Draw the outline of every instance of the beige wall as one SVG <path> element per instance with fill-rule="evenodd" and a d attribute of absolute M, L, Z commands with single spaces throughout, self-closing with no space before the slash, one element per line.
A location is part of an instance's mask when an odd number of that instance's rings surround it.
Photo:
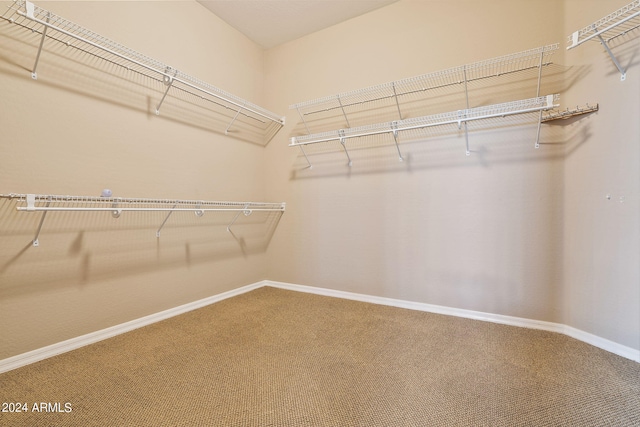
<path fill-rule="evenodd" d="M 30 77 L 39 39 L 37 34 L 28 37 L 2 20 L 0 35 L 0 129 L 0 193 L 65 194 L 99 196 L 103 188 L 111 188 L 115 197 L 202 200 L 263 200 L 263 146 L 222 135 L 206 125 L 217 116 L 195 108 L 192 113 L 180 113 L 169 98 L 157 117 L 154 112 L 159 93 L 146 90 L 144 78 L 126 79 L 115 66 L 105 73 L 104 67 L 77 53 L 69 55 L 50 42 L 41 55 L 37 82 Z M 225 231 L 232 213 L 207 214 L 201 219 L 192 214 L 173 214 L 157 240 L 155 234 L 165 214 L 124 214 L 117 221 L 108 214 L 48 213 L 37 249 L 29 245 L 41 215 L 15 211 L 15 203 L 0 199 L 0 343 L 0 359 L 8 357 L 252 283 L 264 278 L 264 250 L 269 232 L 265 217 L 256 214 L 234 226 L 235 237 Z M 263 51 L 215 17 L 195 1 L 181 2 L 50 2 L 40 6 L 126 46 L 258 104 L 262 104 Z"/>
<path fill-rule="evenodd" d="M 290 211 L 269 251 L 269 279 L 278 280 L 474 310 L 562 322 L 562 159 L 556 146 L 534 151 L 535 126 L 515 130 L 504 128 L 470 136 L 472 156 L 465 156 L 463 133 L 402 146 L 409 160 L 398 164 L 389 138 L 373 144 L 386 144 L 389 150 L 353 151 L 353 168 L 346 166 L 344 154 L 310 156 L 315 168 L 307 170 L 298 150 L 286 147 L 286 138 L 302 132 L 294 111 L 288 125 L 267 148 L 268 197 L 286 197 Z M 503 1 L 463 2 L 404 1 L 267 52 L 268 98 L 272 108 L 282 109 L 295 102 L 434 71 L 554 43 L 561 37 L 562 9 L 558 2 Z M 494 80 L 478 97 L 474 91 L 470 98 L 471 106 L 534 97 L 537 90 L 531 81 L 504 94 Z M 440 113 L 465 107 L 446 103 Z M 458 100 L 465 100 L 460 86 Z"/>
<path fill-rule="evenodd" d="M 291 104 L 558 42 L 561 50 L 552 57 L 556 65 L 544 71 L 542 94 L 560 91 L 562 108 L 601 101 L 602 111 L 596 115 L 542 127 L 541 148 L 534 150 L 535 127 L 498 128 L 469 136 L 473 154 L 465 158 L 462 134 L 402 145 L 409 162 L 397 163 L 391 139 L 378 138 L 367 142 L 377 148 L 357 150 L 361 143 L 351 142 L 353 165 L 350 169 L 338 144 L 310 155 L 314 167 L 309 171 L 299 149 L 286 147 L 289 137 L 306 133 L 297 114 L 291 110 L 288 125 L 267 148 L 268 198 L 287 199 L 289 209 L 268 252 L 268 279 L 562 323 L 636 349 L 640 347 L 638 282 L 638 125 L 620 116 L 637 117 L 638 78 L 621 85 L 609 61 L 597 45 L 565 53 L 565 36 L 626 3 L 593 1 L 588 8 L 582 2 L 496 1 L 403 1 L 266 52 L 267 99 L 273 109 L 282 110 Z M 471 106 L 536 95 L 527 74 L 521 86 L 511 80 L 491 82 L 471 94 Z M 437 91 L 434 95 L 442 112 L 456 110 Z M 606 202 L 606 193 L 626 195 L 625 203 Z M 624 48 L 627 63 L 637 51 L 637 44 Z M 376 110 L 370 110 L 370 122 L 377 122 Z M 571 66 L 582 61 L 589 68 Z"/>
<path fill-rule="evenodd" d="M 640 348 L 640 123 L 640 70 L 637 63 L 640 52 L 640 40 L 636 33 L 613 42 L 611 46 L 618 60 L 628 72 L 626 80 L 621 82 L 619 72 L 599 43 L 591 42 L 576 48 L 566 55 L 568 65 L 581 76 L 568 89 L 565 96 L 569 105 L 586 101 L 598 102 L 601 110 L 590 119 L 566 125 L 567 137 L 573 139 L 565 160 L 564 239 L 564 272 L 566 324 L 636 349 Z M 565 7 L 565 25 L 569 34 L 629 3 L 625 1 L 567 1 Z"/>
<path fill-rule="evenodd" d="M 47 2 L 46 8 L 114 40 L 287 117 L 287 124 L 266 146 L 220 135 L 198 114 L 167 104 L 158 118 L 152 111 L 158 95 L 119 75 L 93 70 L 82 56 L 71 62 L 54 48 L 43 54 L 37 82 L 30 78 L 38 37 L 24 40 L 0 25 L 1 144 L 0 192 L 95 195 L 108 186 L 117 196 L 217 200 L 287 201 L 287 212 L 280 220 L 253 218 L 234 236 L 225 232 L 229 216 L 173 217 L 158 241 L 154 234 L 164 215 L 113 218 L 84 214 L 48 215 L 38 249 L 29 246 L 40 216 L 15 211 L 15 204 L 0 201 L 0 323 L 6 332 L 0 339 L 1 359 L 264 279 L 281 281 L 562 323 L 636 349 L 640 348 L 638 192 L 638 124 L 621 117 L 638 117 L 638 66 L 633 62 L 627 81 L 621 84 L 610 61 L 596 44 L 564 53 L 566 35 L 626 3 L 557 0 L 403 1 L 265 52 L 193 2 Z M 287 146 L 290 137 L 304 133 L 299 117 L 287 108 L 291 104 L 558 42 L 553 66 L 544 70 L 542 93 L 561 92 L 562 107 L 600 101 L 599 114 L 543 127 L 540 150 L 533 149 L 536 129 L 529 119 L 470 133 L 471 157 L 464 156 L 464 135 L 456 131 L 425 140 L 401 141 L 405 162 L 398 162 L 390 139 L 351 142 L 353 165 L 350 169 L 339 146 L 310 149 L 311 171 L 298 150 Z M 497 79 L 471 87 L 471 106 L 535 96 L 535 71 L 516 79 Z M 463 108 L 460 93 L 447 92 L 427 109 L 443 112 Z M 357 116 L 361 123 L 377 121 L 388 112 L 377 107 Z M 616 48 L 628 63 L 638 51 L 637 41 Z M 339 117 L 316 123 L 323 130 L 344 126 Z"/>

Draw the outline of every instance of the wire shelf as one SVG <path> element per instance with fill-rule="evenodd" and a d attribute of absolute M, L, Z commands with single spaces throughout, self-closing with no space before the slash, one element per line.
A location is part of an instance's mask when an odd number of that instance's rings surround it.
<path fill-rule="evenodd" d="M 568 49 L 574 48 L 585 42 L 592 40 L 599 41 L 598 35 L 600 35 L 607 43 L 614 39 L 640 27 L 640 0 L 636 0 L 625 6 L 568 36 Z"/>
<path fill-rule="evenodd" d="M 634 0 L 633 2 L 625 6 L 589 25 L 571 34 L 568 38 L 568 49 L 574 48 L 588 41 L 596 41 L 600 42 L 608 54 L 621 75 L 621 81 L 626 80 L 626 71 L 621 65 L 616 57 L 611 50 L 610 43 L 619 37 L 626 35 L 640 27 L 640 0 Z"/>
<path fill-rule="evenodd" d="M 483 79 L 537 68 L 551 64 L 550 57 L 560 47 L 557 43 L 517 53 L 494 58 L 435 72 L 334 95 L 293 104 L 289 108 L 297 111 L 303 116 L 335 109 L 342 109 L 352 106 L 385 99 L 396 98 L 440 88 L 456 85 Z"/>
<path fill-rule="evenodd" d="M 542 97 L 533 98 L 505 103 L 443 113 L 420 117 L 337 130 L 307 135 L 292 137 L 289 146 L 298 146 L 333 141 L 339 141 L 343 142 L 347 139 L 387 133 L 394 133 L 410 130 L 453 124 L 460 126 L 466 122 L 526 113 L 549 110 L 554 107 L 559 95 L 555 94 Z"/>
<path fill-rule="evenodd" d="M 206 210 L 217 211 L 243 211 L 247 210 L 280 211 L 285 211 L 285 203 L 251 202 L 217 201 L 187 200 L 161 199 L 135 198 L 103 197 L 63 195 L 47 195 L 11 193 L 7 194 L 0 194 L 0 198 L 14 199 L 24 206 L 18 206 L 18 210 L 33 211 L 56 210 L 83 210 L 87 211 L 98 210 L 113 211 L 113 209 L 127 211 L 143 211 L 147 210 L 162 211 L 199 211 Z"/>
<path fill-rule="evenodd" d="M 258 123 L 263 130 L 265 140 L 271 137 L 285 124 L 285 118 L 267 110 L 253 103 L 178 70 L 173 67 L 144 55 L 50 12 L 26 0 L 15 0 L 1 17 L 7 21 L 42 35 L 42 39 L 32 74 L 33 79 L 37 79 L 36 68 L 45 39 L 54 41 L 122 67 L 128 71 L 141 74 L 164 83 L 166 90 L 156 109 L 157 115 L 165 98 L 172 88 L 185 92 L 217 105 L 232 112 L 233 119 L 227 128 L 227 132 L 239 116 Z"/>
<path fill-rule="evenodd" d="M 174 212 L 192 212 L 198 217 L 202 217 L 205 212 L 236 212 L 235 216 L 227 226 L 227 231 L 231 233 L 231 227 L 241 215 L 248 216 L 255 212 L 279 212 L 283 214 L 285 210 L 285 203 L 216 201 L 128 198 L 58 195 L 19 194 L 11 193 L 7 194 L 0 194 L 0 198 L 14 200 L 20 205 L 15 208 L 19 211 L 30 212 L 43 212 L 32 243 L 33 246 L 39 246 L 39 237 L 47 212 L 110 212 L 114 218 L 119 218 L 123 212 L 166 212 L 166 215 L 156 232 L 156 237 L 160 237 L 161 230 Z"/>

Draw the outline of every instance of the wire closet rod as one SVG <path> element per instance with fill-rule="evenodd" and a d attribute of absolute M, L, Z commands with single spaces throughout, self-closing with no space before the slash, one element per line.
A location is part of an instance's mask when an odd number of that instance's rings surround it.
<path fill-rule="evenodd" d="M 344 142 L 348 138 L 354 138 L 380 134 L 394 133 L 394 137 L 397 132 L 453 124 L 460 126 L 464 123 L 473 121 L 548 110 L 558 106 L 553 103 L 558 100 L 559 94 L 517 101 L 474 108 L 408 119 L 363 126 L 302 136 L 292 137 L 289 146 L 297 146 L 334 141 Z"/>
<path fill-rule="evenodd" d="M 58 195 L 20 194 L 11 193 L 7 194 L 0 194 L 0 198 L 16 199 L 27 206 L 18 206 L 16 210 L 23 211 L 111 211 L 115 209 L 123 211 L 242 211 L 246 210 L 259 211 L 284 211 L 286 205 L 283 201 L 279 203 L 261 202 L 208 201 L 196 200 L 185 200 L 163 199 L 105 197 Z M 98 205 L 93 207 L 87 206 L 78 207 L 62 206 L 49 206 L 53 204 L 71 204 L 79 204 Z M 160 207 L 142 207 L 138 206 L 132 207 L 132 205 L 168 205 Z M 38 206 L 37 203 L 46 203 L 46 206 Z"/>
<path fill-rule="evenodd" d="M 14 0 L 16 12 L 19 16 L 40 24 L 44 26 L 42 41 L 46 33 L 46 29 L 49 28 L 74 39 L 142 68 L 160 75 L 168 88 L 176 81 L 190 88 L 218 99 L 234 106 L 240 111 L 245 110 L 283 126 L 286 119 L 259 106 L 191 76 L 181 72 L 176 69 L 161 62 L 150 58 L 133 50 L 108 39 L 35 5 L 27 0 Z M 16 22 L 15 17 L 7 18 L 12 23 Z M 35 70 L 32 74 L 35 80 L 36 76 Z M 42 47 L 41 42 L 38 57 Z"/>
<path fill-rule="evenodd" d="M 156 237 L 160 237 L 160 232 L 173 212 L 193 212 L 196 216 L 201 217 L 208 211 L 237 212 L 235 216 L 227 227 L 227 231 L 231 232 L 230 228 L 238 218 L 241 213 L 248 216 L 254 212 L 284 212 L 286 203 L 211 201 L 160 199 L 79 196 L 23 194 L 9 193 L 11 194 L 0 194 L 0 198 L 16 200 L 23 205 L 16 207 L 17 211 L 32 212 L 43 212 L 34 238 L 32 242 L 33 246 L 39 246 L 39 235 L 48 212 L 110 212 L 114 218 L 119 218 L 123 212 L 169 212 L 156 232 Z M 79 203 L 84 206 L 68 206 Z"/>

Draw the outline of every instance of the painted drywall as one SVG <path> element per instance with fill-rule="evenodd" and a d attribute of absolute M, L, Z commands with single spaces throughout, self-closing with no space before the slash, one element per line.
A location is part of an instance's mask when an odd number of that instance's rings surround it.
<path fill-rule="evenodd" d="M 290 211 L 269 251 L 269 279 L 447 306 L 557 322 L 562 322 L 562 148 L 552 145 L 535 151 L 535 126 L 497 128 L 495 132 L 475 132 L 470 137 L 472 154 L 466 157 L 463 132 L 401 145 L 408 159 L 399 163 L 390 137 L 368 141 L 378 149 L 358 150 L 360 142 L 352 142 L 353 167 L 348 167 L 340 147 L 310 157 L 314 167 L 309 171 L 299 150 L 288 148 L 286 138 L 305 132 L 294 111 L 288 125 L 267 148 L 268 197 L 286 197 Z M 500 1 L 415 2 L 403 1 L 267 52 L 267 96 L 272 108 L 282 109 L 293 103 L 505 55 L 557 42 L 561 35 L 562 9 L 558 2 Z M 535 79 L 522 82 L 491 82 L 470 93 L 471 107 L 536 96 Z M 461 84 L 456 102 L 435 100 L 432 112 L 445 112 L 464 108 L 464 89 Z M 545 81 L 541 93 L 554 89 Z M 368 119 L 375 122 L 377 112 L 374 108 Z"/>
<path fill-rule="evenodd" d="M 634 32 L 611 41 L 611 48 L 620 64 L 627 70 L 626 81 L 621 81 L 620 74 L 600 43 L 588 42 L 568 52 L 565 59 L 576 77 L 565 93 L 568 104 L 599 103 L 599 112 L 581 121 L 565 124 L 567 139 L 570 143 L 565 160 L 564 235 L 564 272 L 566 324 L 636 349 L 640 348 L 640 125 L 637 119 L 640 115 L 640 40 Z M 565 2 L 565 26 L 568 35 L 630 3 L 625 1 L 570 1 Z"/>
<path fill-rule="evenodd" d="M 299 149 L 287 147 L 288 138 L 307 132 L 296 112 L 291 110 L 289 123 L 267 147 L 267 198 L 287 199 L 289 211 L 268 251 L 268 279 L 565 324 L 635 349 L 639 348 L 638 293 L 638 142 L 637 124 L 622 119 L 620 103 L 629 107 L 629 118 L 637 116 L 638 100 L 637 79 L 622 88 L 607 59 L 597 47 L 586 53 L 565 52 L 565 36 L 625 2 L 598 2 L 599 8 L 584 7 L 581 2 L 486 1 L 403 1 L 266 52 L 266 95 L 270 108 L 281 110 L 294 103 L 387 82 L 554 43 L 561 43 L 552 67 L 544 71 L 541 93 L 561 92 L 561 108 L 582 104 L 609 100 L 609 111 L 562 124 L 542 125 L 541 148 L 534 150 L 535 126 L 507 126 L 470 134 L 471 156 L 464 156 L 464 134 L 440 136 L 402 145 L 407 160 L 399 164 L 391 138 L 350 143 L 353 165 L 349 168 L 340 144 L 307 151 L 314 168 L 310 170 Z M 530 80 L 490 84 L 471 93 L 471 106 L 534 96 Z M 307 117 L 312 133 L 347 126 L 339 117 L 329 124 Z M 441 112 L 460 109 L 436 91 L 433 97 Z M 376 108 L 370 108 L 362 121 L 379 122 Z M 604 199 L 606 193 L 627 198 L 624 203 Z M 592 70 L 586 72 L 571 55 L 578 55 Z M 627 63 L 638 49 L 626 47 Z M 574 8 L 581 12 L 568 18 Z"/>
<path fill-rule="evenodd" d="M 0 32 L 1 140 L 0 192 L 97 195 L 106 186 L 119 196 L 217 200 L 261 199 L 287 202 L 287 213 L 265 233 L 262 223 L 235 237 L 226 233 L 227 217 L 174 218 L 157 241 L 154 234 L 163 217 L 98 217 L 91 215 L 48 215 L 37 250 L 30 246 L 40 216 L 15 212 L 15 204 L 0 203 L 0 323 L 5 331 L 0 341 L 1 359 L 266 279 L 564 324 L 629 347 L 639 349 L 638 125 L 619 116 L 621 111 L 637 117 L 636 42 L 616 48 L 629 65 L 629 78 L 622 86 L 611 63 L 597 44 L 564 53 L 564 39 L 570 32 L 625 4 L 621 2 L 535 1 L 424 1 L 404 1 L 265 52 L 193 2 L 47 2 L 47 8 L 84 26 L 240 96 L 288 116 L 287 125 L 264 147 L 214 133 L 201 120 L 168 104 L 159 117 L 153 115 L 155 97 L 119 76 L 92 71 L 82 57 L 70 62 L 54 49 L 43 56 L 37 82 L 30 79 L 38 37 L 24 41 L 4 24 Z M 535 126 L 522 123 L 470 134 L 471 156 L 465 156 L 462 132 L 401 143 L 406 162 L 398 162 L 391 140 L 380 139 L 352 147 L 353 165 L 350 169 L 339 146 L 311 152 L 312 171 L 298 150 L 287 147 L 288 139 L 305 131 L 290 104 L 554 43 L 561 42 L 552 67 L 545 69 L 541 93 L 562 92 L 562 107 L 600 101 L 599 113 L 558 125 L 543 125 L 540 149 L 534 150 Z M 527 74 L 525 79 L 474 86 L 470 98 L 472 106 L 535 95 L 535 75 Z M 460 99 L 447 94 L 432 109 L 458 108 Z M 356 118 L 364 122 L 386 115 L 374 108 Z M 335 125 L 331 120 L 314 124 L 325 127 Z"/>
<path fill-rule="evenodd" d="M 3 93 L 0 103 L 0 193 L 24 193 L 99 196 L 103 188 L 110 188 L 116 197 L 197 200 L 264 200 L 263 145 L 223 135 L 207 125 L 217 117 L 208 110 L 184 109 L 169 97 L 157 117 L 154 113 L 160 92 L 147 90 L 143 77 L 126 78 L 121 68 L 101 64 L 88 56 L 47 41 L 38 66 L 38 80 L 33 80 L 30 73 L 36 57 L 39 34 L 28 34 L 3 20 L 0 24 L 0 84 Z M 4 358 L 135 319 L 261 280 L 264 275 L 264 251 L 272 223 L 257 214 L 236 223 L 233 235 L 225 230 L 234 213 L 208 213 L 203 217 L 174 213 L 157 239 L 155 234 L 166 213 L 125 213 L 117 220 L 108 213 L 48 213 L 36 248 L 31 245 L 41 214 L 17 212 L 15 202 L 0 198 L 0 322 L 0 358 Z M 263 51 L 194 1 L 173 2 L 47 2 L 41 6 L 62 17 L 179 70 L 258 104 L 262 103 Z M 1 3 L 2 13 L 9 3 Z"/>

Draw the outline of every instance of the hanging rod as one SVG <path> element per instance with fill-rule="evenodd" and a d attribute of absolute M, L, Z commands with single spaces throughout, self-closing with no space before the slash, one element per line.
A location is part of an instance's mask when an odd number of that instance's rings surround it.
<path fill-rule="evenodd" d="M 0 198 L 15 200 L 23 205 L 15 207 L 18 211 L 33 212 L 43 212 L 35 237 L 32 242 L 34 246 L 39 246 L 38 238 L 47 212 L 110 212 L 114 218 L 119 218 L 123 212 L 169 212 L 157 231 L 155 236 L 160 237 L 160 233 L 172 212 L 192 212 L 200 218 L 208 211 L 237 212 L 237 214 L 227 228 L 228 232 L 241 213 L 247 216 L 254 212 L 284 212 L 286 203 L 211 201 L 131 198 L 54 195 L 20 194 L 11 193 L 7 194 L 0 194 Z M 83 206 L 69 206 L 77 203 Z"/>
<path fill-rule="evenodd" d="M 290 110 L 297 110 L 303 120 L 305 115 L 336 109 L 342 109 L 343 113 L 345 107 L 386 99 L 395 98 L 397 104 L 398 97 L 453 85 L 457 85 L 477 80 L 509 74 L 530 69 L 534 69 L 551 64 L 550 57 L 559 47 L 558 43 L 456 67 L 387 83 L 302 102 L 290 105 Z"/>
<path fill-rule="evenodd" d="M 285 118 L 267 110 L 259 106 L 189 75 L 161 62 L 146 56 L 106 38 L 54 14 L 26 0 L 15 0 L 11 8 L 1 17 L 12 23 L 18 24 L 35 32 L 40 32 L 36 24 L 42 25 L 41 38 L 40 44 L 32 73 L 32 78 L 37 79 L 37 66 L 45 38 L 50 38 L 125 68 L 153 78 L 159 77 L 167 87 L 161 100 L 155 109 L 157 113 L 169 90 L 178 83 L 183 86 L 183 90 L 195 96 L 211 101 L 202 95 L 207 95 L 225 103 L 223 106 L 234 111 L 253 114 L 244 116 L 264 123 L 272 122 L 282 127 L 285 123 Z"/>
<path fill-rule="evenodd" d="M 568 36 L 568 49 L 572 49 L 588 41 L 599 41 L 603 46 L 621 75 L 621 81 L 626 80 L 626 71 L 622 67 L 612 52 L 609 43 L 616 38 L 627 34 L 627 33 L 640 27 L 640 0 L 634 0 L 634 1 L 610 14 Z"/>
<path fill-rule="evenodd" d="M 412 130 L 452 124 L 456 124 L 460 128 L 462 124 L 473 121 L 526 113 L 549 110 L 558 106 L 553 103 L 558 100 L 559 94 L 545 96 L 505 103 L 467 109 L 396 121 L 375 124 L 308 135 L 299 136 L 291 138 L 289 146 L 301 146 L 332 141 L 339 141 L 343 143 L 348 138 L 354 138 L 380 134 L 393 133 Z"/>

